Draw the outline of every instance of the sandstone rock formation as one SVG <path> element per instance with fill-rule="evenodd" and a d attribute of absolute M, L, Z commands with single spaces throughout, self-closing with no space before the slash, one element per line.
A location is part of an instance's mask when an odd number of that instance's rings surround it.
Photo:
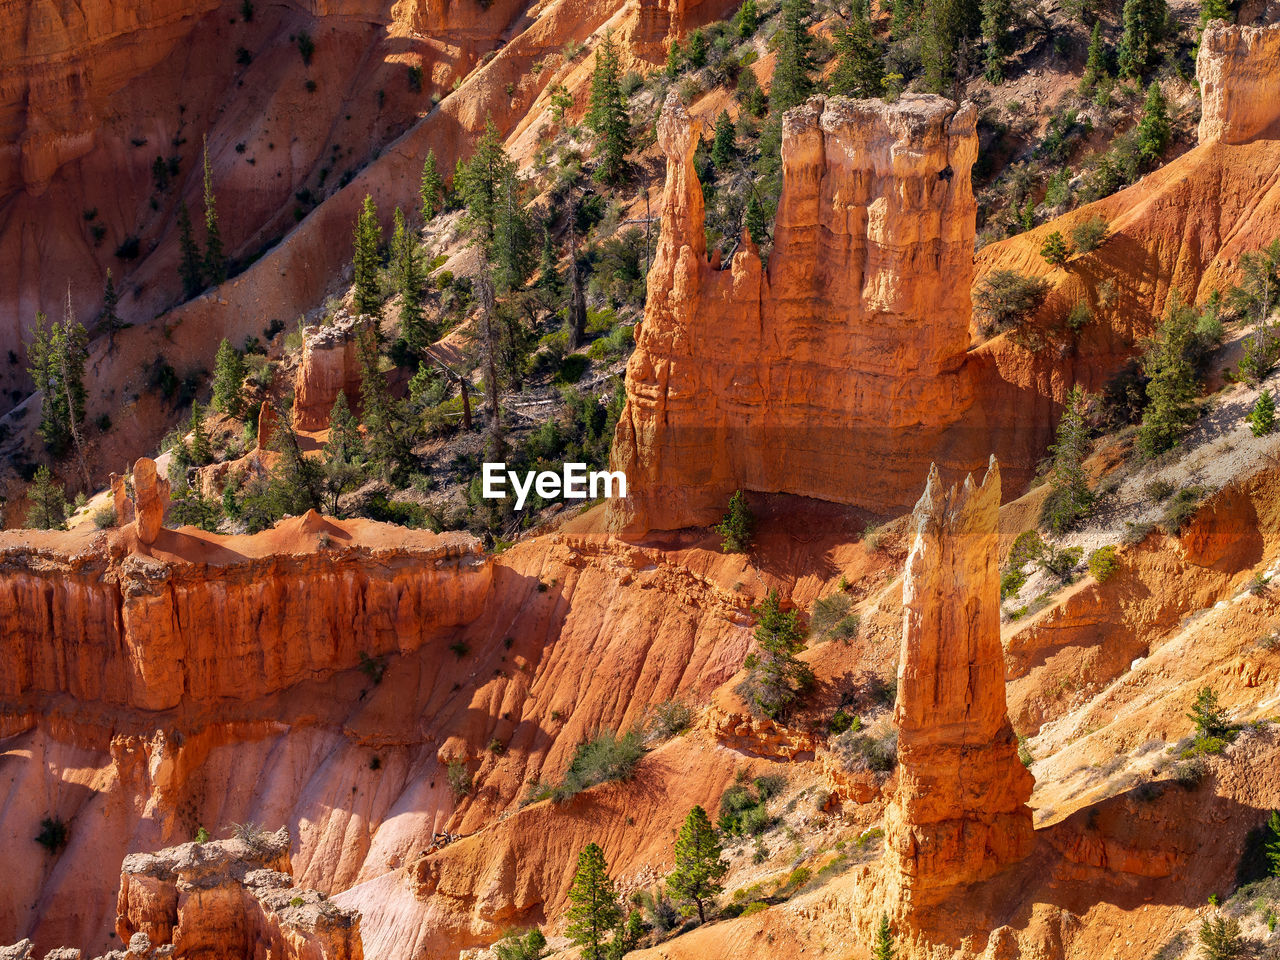
<path fill-rule="evenodd" d="M 133 502 L 128 493 L 126 478 L 112 472 L 109 478 L 112 500 L 112 507 L 116 514 L 116 525 L 120 527 L 126 526 L 134 520 L 134 513 Z"/>
<path fill-rule="evenodd" d="M 0 697 L 11 699 L 65 692 L 80 700 L 158 710 L 191 703 L 261 698 L 299 681 L 360 665 L 362 657 L 414 650 L 446 628 L 468 623 L 478 615 L 488 594 L 493 571 L 477 540 L 468 535 L 402 531 L 387 543 L 379 525 L 366 521 L 329 521 L 317 517 L 286 520 L 274 530 L 254 536 L 229 538 L 181 532 L 150 556 L 36 551 L 22 543 L 0 547 L 0 655 L 9 658 L 0 675 Z M 295 544 L 290 552 L 275 553 L 272 546 L 283 541 Z M 139 521 L 151 508 L 139 506 Z"/>
<path fill-rule="evenodd" d="M 1280 23 L 1264 27 L 1230 26 L 1221 21 L 1213 21 L 1204 29 L 1197 58 L 1196 70 L 1202 102 L 1198 134 L 1200 144 L 1215 141 L 1231 144 L 1243 143 L 1269 134 L 1273 139 L 1280 135 L 1280 99 L 1276 95 L 1280 62 Z"/>
<path fill-rule="evenodd" d="M 339 393 L 344 393 L 349 406 L 356 407 L 359 401 L 362 378 L 357 346 L 357 336 L 362 325 L 360 320 L 343 312 L 329 325 L 305 330 L 301 362 L 295 376 L 293 416 L 294 428 L 302 430 L 320 430 L 328 427 L 330 413 Z"/>
<path fill-rule="evenodd" d="M 1000 499 L 1000 473 L 993 457 L 984 480 L 946 489 L 933 468 L 913 515 L 914 541 L 905 570 L 903 588 L 904 619 L 895 720 L 898 727 L 898 785 L 885 816 L 887 870 L 898 878 L 904 906 L 912 907 L 939 900 L 958 886 L 987 878 L 1031 852 L 1033 816 L 1027 804 L 1035 781 L 1018 758 L 1017 742 L 1006 712 L 1005 673 L 1000 634 L 997 522 Z"/>
<path fill-rule="evenodd" d="M 975 205 L 968 175 L 977 151 L 974 109 L 933 96 L 907 95 L 892 103 L 816 97 L 785 117 L 782 152 L 784 184 L 768 271 L 750 241 L 742 241 L 725 271 L 709 263 L 705 249 L 702 196 L 691 158 L 699 137 L 679 99 L 669 97 L 659 124 L 659 141 L 669 162 L 662 204 L 662 230 L 649 280 L 648 302 L 627 375 L 628 398 L 615 439 L 611 463 L 628 474 L 629 498 L 611 502 L 610 527 L 628 533 L 705 523 L 719 514 L 733 489 L 783 491 L 883 510 L 909 506 L 905 493 L 922 481 L 931 459 L 954 471 L 977 467 L 989 451 L 947 432 L 973 403 L 972 391 L 961 371 L 968 340 Z"/>
<path fill-rule="evenodd" d="M 289 853 L 290 836 L 284 828 L 273 834 L 248 829 L 243 837 L 203 843 L 188 843 L 151 854 L 132 854 L 124 859 L 117 903 L 116 932 L 126 944 L 140 937 L 157 946 L 171 945 L 174 957 L 203 957 L 250 958 L 263 955 L 284 960 L 363 960 L 359 913 L 337 906 L 319 893 L 294 888 Z"/>
<path fill-rule="evenodd" d="M 144 457 L 136 461 L 133 472 L 135 529 L 139 541 L 144 544 L 154 543 L 161 529 L 170 498 L 170 481 L 158 475 L 156 461 Z"/>

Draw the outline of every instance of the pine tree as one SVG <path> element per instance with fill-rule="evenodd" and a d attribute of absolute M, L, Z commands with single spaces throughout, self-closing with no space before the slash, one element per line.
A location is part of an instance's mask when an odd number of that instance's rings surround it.
<path fill-rule="evenodd" d="M 758 197 L 753 193 L 748 201 L 744 217 L 744 223 L 752 240 L 757 246 L 761 246 L 767 238 L 767 226 L 763 208 Z"/>
<path fill-rule="evenodd" d="M 1054 267 L 1063 267 L 1071 253 L 1071 249 L 1061 232 L 1055 230 L 1048 235 L 1042 245 L 1040 252 L 1045 261 Z"/>
<path fill-rule="evenodd" d="M 978 0 L 925 0 L 921 33 L 921 55 L 926 88 L 935 93 L 946 93 L 963 84 L 968 72 L 967 51 L 969 43 L 979 32 L 981 25 L 981 10 Z"/>
<path fill-rule="evenodd" d="M 754 521 L 741 490 L 738 490 L 731 496 L 727 512 L 720 523 L 714 528 L 722 536 L 722 550 L 727 553 L 744 553 L 750 544 Z"/>
<path fill-rule="evenodd" d="M 192 226 L 187 205 L 183 202 L 179 204 L 178 220 L 180 252 L 179 275 L 182 283 L 185 298 L 189 299 L 199 294 L 204 287 L 200 252 L 192 234 Z"/>
<path fill-rule="evenodd" d="M 462 185 L 458 188 L 461 202 L 466 209 L 464 223 L 475 235 L 487 252 L 491 252 L 496 230 L 503 185 L 514 171 L 515 166 L 506 153 L 493 122 L 490 118 L 474 152 L 462 171 Z"/>
<path fill-rule="evenodd" d="M 1252 409 L 1246 418 L 1254 435 L 1261 437 L 1269 434 L 1274 430 L 1275 422 L 1275 401 L 1272 392 L 1268 389 L 1262 389 Z"/>
<path fill-rule="evenodd" d="M 234 418 L 240 418 L 244 409 L 242 390 L 246 371 L 242 355 L 224 338 L 221 342 L 215 358 L 215 366 L 212 385 L 212 404 L 215 410 Z"/>
<path fill-rule="evenodd" d="M 420 186 L 421 213 L 424 222 L 431 221 L 443 208 L 444 182 L 439 170 L 433 148 L 429 150 L 424 162 Z"/>
<path fill-rule="evenodd" d="M 114 349 L 114 338 L 116 333 L 128 325 L 122 321 L 117 311 L 118 305 L 118 295 L 114 285 L 112 271 L 108 268 L 104 287 L 102 311 L 99 316 L 98 329 L 107 331 L 108 335 L 109 349 Z"/>
<path fill-rule="evenodd" d="M 986 46 L 985 59 L 985 78 L 993 84 L 998 84 L 1005 78 L 1005 66 L 1013 47 L 1012 23 L 1013 19 L 1013 7 L 1012 0 L 983 0 L 981 31 Z"/>
<path fill-rule="evenodd" d="M 803 629 L 794 611 L 783 612 L 776 589 L 771 590 L 760 607 L 753 610 L 757 617 L 755 637 L 760 652 L 747 656 L 745 664 L 749 671 L 748 689 L 751 702 L 764 716 L 776 720 L 784 718 L 797 700 L 813 683 L 812 669 L 795 655 L 805 648 Z"/>
<path fill-rule="evenodd" d="M 735 152 L 736 131 L 732 120 L 726 111 L 722 111 L 715 122 L 713 141 L 711 149 L 711 159 L 717 168 L 723 168 L 733 159 Z"/>
<path fill-rule="evenodd" d="M 320 510 L 323 505 L 323 477 L 320 462 L 304 455 L 294 424 L 292 408 L 281 400 L 275 404 L 276 426 L 270 441 L 271 448 L 281 455 L 273 474 L 273 483 L 281 514 L 301 515 L 308 510 Z"/>
<path fill-rule="evenodd" d="M 838 64 L 830 79 L 831 92 L 840 95 L 866 99 L 880 97 L 883 92 L 883 51 L 874 34 L 870 20 L 860 11 L 856 11 L 852 23 L 836 33 L 835 43 Z"/>
<path fill-rule="evenodd" d="M 366 194 L 361 211 L 357 218 L 353 236 L 353 265 L 354 307 L 358 315 L 379 315 L 381 308 L 381 298 L 379 294 L 377 278 L 379 263 L 379 248 L 382 236 L 376 206 L 371 196 Z"/>
<path fill-rule="evenodd" d="M 895 960 L 895 949 L 889 920 L 887 914 L 882 914 L 877 932 L 876 941 L 873 947 L 873 960 Z"/>
<path fill-rule="evenodd" d="M 363 420 L 367 434 L 365 446 L 369 459 L 385 480 L 402 473 L 409 449 L 402 432 L 398 407 L 391 394 L 381 368 L 376 336 L 371 327 L 367 327 L 358 335 L 357 350 L 362 373 L 361 395 Z"/>
<path fill-rule="evenodd" d="M 733 18 L 734 29 L 739 39 L 744 40 L 754 35 L 759 25 L 759 16 L 756 0 L 745 0 Z"/>
<path fill-rule="evenodd" d="M 62 321 L 49 324 L 45 314 L 37 313 L 30 340 L 26 345 L 29 366 L 28 372 L 41 396 L 41 419 L 38 432 L 52 456 L 61 458 L 72 444 L 78 423 L 83 423 L 87 393 L 84 384 L 84 368 L 87 361 L 88 338 L 85 329 L 68 312 Z"/>
<path fill-rule="evenodd" d="M 1239 920 L 1218 916 L 1212 919 L 1204 919 L 1198 934 L 1199 940 L 1204 949 L 1203 954 L 1204 960 L 1239 960 L 1243 955 L 1244 946 Z"/>
<path fill-rule="evenodd" d="M 1145 456 L 1153 457 L 1173 447 L 1194 418 L 1193 401 L 1199 386 L 1191 356 L 1198 316 L 1195 310 L 1175 299 L 1152 339 L 1147 342 L 1141 361 L 1143 371 L 1149 379 L 1146 388 L 1148 401 L 1139 431 L 1138 444 Z"/>
<path fill-rule="evenodd" d="M 1080 89 L 1081 95 L 1089 95 L 1095 88 L 1100 81 L 1109 75 L 1107 51 L 1102 32 L 1102 24 L 1099 20 L 1094 25 L 1088 50 L 1085 71 L 1082 78 Z"/>
<path fill-rule="evenodd" d="M 1157 47 L 1163 36 L 1168 13 L 1166 0 L 1125 0 L 1122 17 L 1123 31 L 1118 47 L 1118 61 L 1120 76 L 1138 78 L 1146 75 L 1155 65 Z"/>
<path fill-rule="evenodd" d="M 1269 864 L 1269 876 L 1274 877 L 1280 877 L 1280 811 L 1272 810 L 1267 822 L 1267 831 L 1264 843 L 1264 851 Z"/>
<path fill-rule="evenodd" d="M 394 216 L 394 225 L 391 243 L 391 270 L 395 288 L 400 297 L 399 321 L 401 335 L 412 352 L 418 353 L 430 344 L 423 305 L 423 292 L 424 276 L 417 242 L 412 232 L 407 228 L 404 216 L 397 206 Z"/>
<path fill-rule="evenodd" d="M 1158 165 L 1163 154 L 1168 145 L 1171 134 L 1171 126 L 1167 110 L 1167 104 L 1161 88 L 1156 80 L 1149 85 L 1142 116 L 1137 126 L 1137 149 L 1141 165 L 1146 169 L 1150 169 Z"/>
<path fill-rule="evenodd" d="M 498 960 L 540 960 L 544 957 L 547 944 L 546 937 L 536 928 L 524 934 L 513 933 L 508 935 L 492 947 Z"/>
<path fill-rule="evenodd" d="M 203 412 L 199 402 L 193 402 L 190 421 L 191 440 L 188 447 L 192 464 L 196 466 L 205 466 L 214 460 L 211 444 L 203 425 Z"/>
<path fill-rule="evenodd" d="M 28 529 L 57 530 L 66 529 L 66 521 L 69 511 L 63 487 L 55 481 L 51 471 L 47 466 L 42 465 L 37 469 L 32 483 L 26 493 L 30 505 L 25 523 Z"/>
<path fill-rule="evenodd" d="M 364 443 L 356 420 L 350 409 L 344 392 L 340 390 L 330 413 L 328 438 L 324 451 L 324 472 L 325 510 L 334 516 L 339 513 L 341 496 L 355 489 L 363 479 Z"/>
<path fill-rule="evenodd" d="M 693 806 L 678 835 L 675 846 L 675 868 L 668 878 L 668 887 L 676 897 L 693 901 L 698 911 L 699 921 L 705 923 L 705 901 L 712 899 L 724 890 L 720 882 L 727 871 L 728 863 L 723 858 L 720 840 L 705 811 L 701 806 Z"/>
<path fill-rule="evenodd" d="M 211 285 L 217 285 L 225 281 L 227 276 L 227 266 L 220 237 L 216 207 L 216 197 L 214 193 L 211 167 L 206 137 L 204 141 L 203 157 L 204 175 L 204 201 L 206 236 L 206 243 L 204 259 L 204 274 Z"/>
<path fill-rule="evenodd" d="M 607 32 L 597 49 L 590 94 L 590 105 L 586 118 L 587 124 L 596 136 L 597 153 L 601 157 L 604 180 L 617 185 L 627 172 L 625 158 L 628 146 L 629 121 L 625 98 L 621 92 L 619 52 L 611 34 Z"/>
<path fill-rule="evenodd" d="M 575 944 L 582 946 L 582 960 L 606 960 L 605 937 L 618 924 L 622 917 L 613 883 L 609 876 L 603 851 L 596 843 L 590 843 L 579 855 L 577 867 L 568 895 L 571 905 L 567 915 L 568 924 L 565 931 Z"/>
<path fill-rule="evenodd" d="M 678 40 L 672 39 L 668 48 L 664 69 L 666 77 L 671 80 L 675 79 L 681 71 L 683 63 L 683 55 L 681 47 Z"/>
<path fill-rule="evenodd" d="M 1234 23 L 1234 17 L 1231 12 L 1228 0 L 1201 0 L 1201 8 L 1198 26 L 1196 32 L 1196 53 L 1199 47 L 1204 30 L 1211 21 L 1221 20 L 1229 24 Z"/>
<path fill-rule="evenodd" d="M 782 22 L 778 32 L 777 58 L 770 91 L 770 109 L 780 121 L 782 113 L 804 102 L 813 91 L 812 73 L 814 66 L 811 52 L 813 41 L 803 21 L 812 11 L 811 0 L 782 0 Z"/>
<path fill-rule="evenodd" d="M 1050 483 L 1051 491 L 1044 508 L 1044 519 L 1057 534 L 1065 533 L 1086 515 L 1093 503 L 1093 495 L 1089 488 L 1088 477 L 1084 464 L 1090 448 L 1089 428 L 1085 416 L 1085 397 L 1082 387 L 1076 385 L 1068 395 L 1054 443 L 1050 448 L 1053 461 Z"/>
<path fill-rule="evenodd" d="M 498 190 L 493 242 L 491 247 L 494 269 L 494 279 L 497 290 L 503 294 L 522 287 L 533 267 L 533 225 L 524 205 L 524 190 L 513 163 L 504 168 Z"/>
<path fill-rule="evenodd" d="M 638 947 L 645 933 L 645 929 L 641 915 L 638 910 L 632 909 L 627 914 L 626 918 L 615 928 L 613 937 L 606 949 L 607 960 L 621 960 L 630 952 Z"/>

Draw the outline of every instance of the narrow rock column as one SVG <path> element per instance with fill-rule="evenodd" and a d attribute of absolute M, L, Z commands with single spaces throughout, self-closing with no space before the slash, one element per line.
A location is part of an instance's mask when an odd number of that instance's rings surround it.
<path fill-rule="evenodd" d="M 899 784 L 886 814 L 886 864 L 896 874 L 906 906 L 944 899 L 949 889 L 989 877 L 1031 852 L 1033 817 L 1027 804 L 1035 781 L 1019 759 L 1016 739 L 1007 716 L 1003 654 L 1000 637 L 997 530 L 1001 480 L 994 456 L 981 485 L 969 476 L 961 487 L 944 488 L 934 467 L 913 515 L 914 537 L 903 580 L 904 623 L 895 718 L 898 729 Z"/>
<path fill-rule="evenodd" d="M 163 521 L 170 499 L 170 484 L 168 479 L 158 476 L 156 461 L 149 458 L 140 458 L 134 465 L 135 526 L 139 542 L 146 544 L 152 544 L 163 527 Z"/>

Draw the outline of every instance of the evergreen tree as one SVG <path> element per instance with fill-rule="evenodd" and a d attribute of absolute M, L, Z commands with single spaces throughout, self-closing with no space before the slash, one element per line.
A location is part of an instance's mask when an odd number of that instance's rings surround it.
<path fill-rule="evenodd" d="M 188 447 L 192 464 L 196 466 L 204 466 L 213 461 L 213 453 L 210 441 L 204 428 L 203 419 L 203 411 L 197 400 L 192 405 L 190 424 L 191 439 Z"/>
<path fill-rule="evenodd" d="M 234 418 L 240 418 L 244 411 L 242 391 L 246 371 L 243 356 L 224 338 L 221 342 L 215 358 L 215 366 L 212 385 L 212 404 L 215 410 Z"/>
<path fill-rule="evenodd" d="M 1231 731 L 1231 726 L 1226 713 L 1221 708 L 1214 689 L 1207 686 L 1198 690 L 1192 709 L 1185 716 L 1194 723 L 1196 739 L 1219 738 Z"/>
<path fill-rule="evenodd" d="M 830 79 L 831 92 L 840 95 L 866 99 L 880 97 L 883 92 L 883 50 L 874 35 L 871 22 L 861 11 L 856 11 L 852 23 L 836 33 L 835 43 L 838 64 Z"/>
<path fill-rule="evenodd" d="M 728 869 L 728 863 L 723 858 L 720 840 L 705 811 L 701 806 L 694 806 L 688 815 L 678 835 L 675 846 L 675 868 L 668 878 L 668 888 L 676 897 L 693 901 L 698 911 L 699 921 L 705 923 L 705 901 L 715 898 L 724 889 L 720 883 Z"/>
<path fill-rule="evenodd" d="M 118 295 L 114 285 L 112 271 L 108 268 L 104 287 L 102 311 L 99 316 L 98 329 L 107 331 L 109 340 L 109 349 L 114 349 L 114 338 L 116 333 L 129 325 L 122 321 L 118 313 Z"/>
<path fill-rule="evenodd" d="M 557 263 L 557 257 L 550 230 L 544 227 L 536 285 L 544 296 L 544 307 L 553 311 L 561 296 L 562 282 Z"/>
<path fill-rule="evenodd" d="M 1269 864 L 1269 876 L 1274 877 L 1280 877 L 1280 811 L 1272 810 L 1267 822 L 1267 831 L 1264 843 L 1264 851 Z"/>
<path fill-rule="evenodd" d="M 363 420 L 367 435 L 365 447 L 369 459 L 384 479 L 390 479 L 403 471 L 409 448 L 402 431 L 398 407 L 391 395 L 384 375 L 381 370 L 381 358 L 378 350 L 376 335 L 370 325 L 360 332 L 357 342 L 357 350 L 362 373 L 361 395 Z"/>
<path fill-rule="evenodd" d="M 760 652 L 747 656 L 745 664 L 749 671 L 748 694 L 753 706 L 770 719 L 783 719 L 798 699 L 813 683 L 812 669 L 795 655 L 805 648 L 802 625 L 794 611 L 782 612 L 776 589 L 770 591 L 762 605 L 752 611 L 758 616 L 755 637 Z"/>
<path fill-rule="evenodd" d="M 803 20 L 812 12 L 812 0 L 783 0 L 781 25 L 778 32 L 777 56 L 770 94 L 771 109 L 780 123 L 782 113 L 804 102 L 813 91 L 812 73 L 814 66 L 811 52 L 813 41 Z"/>
<path fill-rule="evenodd" d="M 1244 945 L 1239 920 L 1218 916 L 1212 919 L 1203 919 L 1198 938 L 1203 948 L 1203 960 L 1240 960 L 1244 955 Z"/>
<path fill-rule="evenodd" d="M 613 937 L 606 949 L 607 960 L 621 960 L 627 954 L 638 947 L 645 932 L 643 921 L 639 910 L 631 909 L 625 919 L 615 928 Z"/>
<path fill-rule="evenodd" d="M 492 252 L 503 188 L 509 176 L 514 175 L 515 165 L 507 155 L 494 125 L 489 118 L 485 130 L 462 173 L 462 183 L 459 189 L 461 203 L 466 209 L 464 223 L 476 236 L 487 252 Z"/>
<path fill-rule="evenodd" d="M 1107 50 L 1102 32 L 1102 21 L 1096 21 L 1093 28 L 1087 55 L 1085 71 L 1082 78 L 1080 89 L 1080 93 L 1087 96 L 1093 91 L 1099 82 L 1109 75 Z"/>
<path fill-rule="evenodd" d="M 281 400 L 275 404 L 276 426 L 270 440 L 270 447 L 281 455 L 273 474 L 274 494 L 279 505 L 280 514 L 300 515 L 309 510 L 320 510 L 323 506 L 323 479 L 320 462 L 304 455 L 294 424 L 291 406 Z"/>
<path fill-rule="evenodd" d="M 921 33 L 921 55 L 926 89 L 936 93 L 947 93 L 962 85 L 968 74 L 967 52 L 970 41 L 978 34 L 981 24 L 981 10 L 978 0 L 925 0 Z"/>
<path fill-rule="evenodd" d="M 397 206 L 394 216 L 394 225 L 391 243 L 391 271 L 395 288 L 400 297 L 399 321 L 401 334 L 410 350 L 416 354 L 427 347 L 430 343 L 423 306 L 423 269 L 416 239 L 407 227 L 403 214 Z"/>
<path fill-rule="evenodd" d="M 340 391 L 332 408 L 329 421 L 329 434 L 324 451 L 323 482 L 326 512 L 336 516 L 340 510 L 340 500 L 343 495 L 355 489 L 363 479 L 364 443 L 356 420 L 350 409 L 344 392 Z"/>
<path fill-rule="evenodd" d="M 877 931 L 876 941 L 873 947 L 873 960 L 895 960 L 895 949 L 889 920 L 887 914 L 882 914 Z"/>
<path fill-rule="evenodd" d="M 606 960 L 606 935 L 613 930 L 622 918 L 613 883 L 608 875 L 607 866 L 602 849 L 596 843 L 590 843 L 579 855 L 577 867 L 569 892 L 570 908 L 567 914 L 568 923 L 566 933 L 574 943 L 582 946 L 582 960 Z"/>
<path fill-rule="evenodd" d="M 1122 17 L 1123 31 L 1118 47 L 1118 61 L 1120 76 L 1138 78 L 1146 75 L 1155 65 L 1158 44 L 1162 40 L 1168 13 L 1166 0 L 1125 0 Z"/>
<path fill-rule="evenodd" d="M 595 134 L 598 154 L 601 158 L 604 178 L 609 183 L 617 184 L 622 180 L 626 170 L 625 158 L 628 147 L 629 120 L 624 96 L 621 90 L 619 52 L 611 34 L 607 33 L 597 48 L 590 94 L 590 105 L 586 118 L 587 124 Z"/>
<path fill-rule="evenodd" d="M 524 190 L 513 163 L 504 169 L 498 192 L 494 236 L 491 250 L 494 268 L 494 279 L 497 290 L 504 294 L 523 286 L 533 266 L 533 225 L 524 205 Z"/>
<path fill-rule="evenodd" d="M 1268 389 L 1262 389 L 1252 409 L 1246 418 L 1255 437 L 1269 435 L 1274 429 L 1275 423 L 1275 401 L 1272 392 Z"/>
<path fill-rule="evenodd" d="M 744 217 L 744 222 L 751 239 L 757 246 L 761 246 L 767 238 L 767 226 L 763 208 L 759 199 L 754 192 L 748 201 Z"/>
<path fill-rule="evenodd" d="M 1045 261 L 1054 267 L 1063 267 L 1071 253 L 1071 249 L 1060 231 L 1055 230 L 1048 235 L 1042 245 L 1040 252 Z"/>
<path fill-rule="evenodd" d="M 681 47 L 678 41 L 673 39 L 668 48 L 664 71 L 668 79 L 673 80 L 678 76 L 682 68 L 683 60 L 683 56 Z"/>
<path fill-rule="evenodd" d="M 1194 418 L 1193 402 L 1199 385 L 1191 357 L 1198 319 L 1196 311 L 1175 299 L 1152 339 L 1146 343 L 1141 362 L 1143 371 L 1149 379 L 1146 388 L 1148 401 L 1139 431 L 1138 444 L 1145 456 L 1153 457 L 1173 447 Z"/>
<path fill-rule="evenodd" d="M 1142 116 L 1137 126 L 1137 149 L 1141 165 L 1146 169 L 1151 169 L 1158 165 L 1163 154 L 1168 145 L 1171 134 L 1171 126 L 1167 110 L 1167 103 L 1158 81 L 1153 81 L 1149 86 Z"/>
<path fill-rule="evenodd" d="M 711 158 L 717 168 L 723 168 L 732 161 L 736 151 L 736 131 L 732 120 L 726 111 L 722 110 L 714 125 L 714 135 L 711 150 Z"/>
<path fill-rule="evenodd" d="M 1051 492 L 1045 503 L 1044 520 L 1057 534 L 1065 533 L 1086 515 L 1093 503 L 1093 495 L 1089 489 L 1088 478 L 1084 463 L 1090 448 L 1089 428 L 1085 416 L 1085 396 L 1082 388 L 1077 384 L 1068 395 L 1054 443 L 1049 449 L 1052 456 Z"/>
<path fill-rule="evenodd" d="M 751 534 L 754 521 L 740 489 L 731 496 L 728 506 L 728 510 L 721 523 L 714 528 L 722 537 L 722 549 L 727 553 L 741 553 L 746 551 L 751 541 Z"/>
<path fill-rule="evenodd" d="M 87 393 L 84 384 L 84 368 L 87 361 L 87 332 L 68 312 L 62 322 L 48 323 L 45 314 L 37 313 L 31 339 L 26 345 L 29 366 L 28 372 L 42 396 L 39 432 L 49 452 L 56 457 L 64 456 L 73 442 L 78 423 L 83 423 Z"/>
<path fill-rule="evenodd" d="M 745 0 L 733 18 L 734 29 L 739 39 L 744 40 L 754 35 L 759 25 L 759 15 L 756 0 Z"/>
<path fill-rule="evenodd" d="M 378 288 L 379 247 L 381 243 L 381 227 L 378 220 L 377 209 L 371 196 L 366 194 L 361 211 L 357 218 L 353 236 L 353 265 L 354 307 L 358 315 L 379 315 L 381 307 L 381 299 Z"/>
<path fill-rule="evenodd" d="M 211 285 L 217 285 L 225 281 L 227 276 L 227 266 L 220 237 L 214 190 L 206 137 L 204 143 L 203 156 L 204 178 L 204 201 L 206 236 L 206 243 L 204 261 L 204 274 Z"/>
<path fill-rule="evenodd" d="M 199 294 L 204 287 L 200 252 L 192 234 L 192 226 L 187 205 L 183 202 L 179 204 L 178 219 L 180 252 L 179 275 L 183 286 L 184 298 L 189 299 Z"/>
<path fill-rule="evenodd" d="M 981 27 L 983 39 L 986 46 L 985 59 L 985 77 L 991 83 L 998 84 L 1004 79 L 1006 62 L 1013 49 L 1013 36 L 1012 32 L 1013 14 L 1012 0 L 982 0 L 982 18 Z"/>
<path fill-rule="evenodd" d="M 42 465 L 37 469 L 32 483 L 27 491 L 27 498 L 30 505 L 25 523 L 28 529 L 57 530 L 66 530 L 66 521 L 69 511 L 63 487 L 55 481 L 51 471 L 47 466 Z"/>
<path fill-rule="evenodd" d="M 431 221 L 443 208 L 444 182 L 439 170 L 433 148 L 429 150 L 424 162 L 420 185 L 421 214 L 424 222 Z"/>
<path fill-rule="evenodd" d="M 1196 33 L 1196 51 L 1198 51 L 1204 29 L 1211 22 L 1215 20 L 1221 20 L 1231 25 L 1235 20 L 1231 12 L 1228 0 L 1201 0 L 1201 7 L 1199 21 Z"/>

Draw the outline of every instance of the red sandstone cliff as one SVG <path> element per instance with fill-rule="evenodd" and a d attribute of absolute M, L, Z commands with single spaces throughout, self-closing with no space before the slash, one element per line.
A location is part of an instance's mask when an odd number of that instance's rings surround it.
<path fill-rule="evenodd" d="M 662 204 L 662 230 L 649 280 L 649 299 L 627 375 L 628 400 L 615 437 L 612 468 L 628 472 L 629 497 L 611 504 L 610 528 L 628 533 L 705 523 L 720 512 L 734 488 L 786 492 L 885 510 L 903 506 L 934 458 L 958 470 L 984 461 L 987 450 L 957 449 L 946 432 L 972 403 L 972 393 L 960 370 L 968 344 L 969 293 L 975 208 L 968 175 L 977 150 L 974 110 L 932 96 L 906 95 L 893 104 L 818 97 L 786 115 L 783 136 L 783 193 L 767 272 L 751 242 L 744 240 L 725 271 L 711 265 L 705 248 L 701 192 L 691 160 L 699 136 L 677 98 L 669 97 L 658 132 L 668 165 Z"/>

